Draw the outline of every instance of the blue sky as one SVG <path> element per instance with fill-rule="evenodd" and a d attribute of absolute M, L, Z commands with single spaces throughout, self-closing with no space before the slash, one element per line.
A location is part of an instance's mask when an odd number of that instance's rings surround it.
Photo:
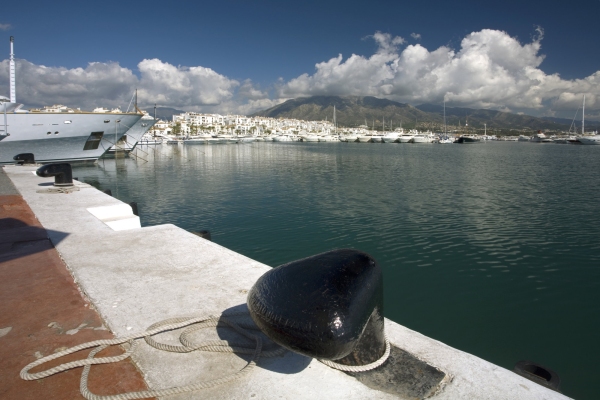
<path fill-rule="evenodd" d="M 384 1 L 248 1 L 222 0 L 218 2 L 94 2 L 70 1 L 55 3 L 32 1 L 3 9 L 0 18 L 0 86 L 0 94 L 8 95 L 7 63 L 10 35 L 15 36 L 18 100 L 34 106 L 60 102 L 74 107 L 125 106 L 135 86 L 140 89 L 140 102 L 208 112 L 250 112 L 273 105 L 289 98 L 319 94 L 346 95 L 373 95 L 416 105 L 425 102 L 439 103 L 446 99 L 448 105 L 495 109 L 539 115 L 572 116 L 586 93 L 586 112 L 600 114 L 600 64 L 597 22 L 600 11 L 600 1 L 443 1 L 398 2 Z"/>

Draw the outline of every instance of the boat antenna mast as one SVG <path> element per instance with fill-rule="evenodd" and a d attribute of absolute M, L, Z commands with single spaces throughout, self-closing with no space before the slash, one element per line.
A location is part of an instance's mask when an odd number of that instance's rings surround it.
<path fill-rule="evenodd" d="M 10 59 L 9 63 L 10 85 L 10 102 L 12 103 L 16 103 L 15 79 L 15 69 L 14 52 L 13 45 L 14 41 L 14 37 L 10 35 Z"/>
<path fill-rule="evenodd" d="M 585 109 L 585 93 L 583 97 L 582 114 L 582 137 L 584 134 L 584 127 Z"/>

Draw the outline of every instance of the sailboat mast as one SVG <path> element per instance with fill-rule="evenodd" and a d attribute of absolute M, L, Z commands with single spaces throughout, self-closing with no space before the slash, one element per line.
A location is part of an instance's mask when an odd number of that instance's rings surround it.
<path fill-rule="evenodd" d="M 15 79 L 15 69 L 14 52 L 13 45 L 14 41 L 14 37 L 10 35 L 10 59 L 9 63 L 10 85 L 10 102 L 15 103 L 16 103 Z"/>
<path fill-rule="evenodd" d="M 582 135 L 584 135 L 584 128 L 585 104 L 585 94 L 583 97 L 582 120 Z"/>
<path fill-rule="evenodd" d="M 443 104 L 444 108 L 443 107 L 444 115 L 444 133 L 446 137 L 447 135 L 447 128 L 446 121 L 445 104 L 445 100 Z"/>
<path fill-rule="evenodd" d="M 337 127 L 336 112 L 336 108 L 334 104 L 333 120 L 334 124 L 334 132 L 337 136 Z"/>

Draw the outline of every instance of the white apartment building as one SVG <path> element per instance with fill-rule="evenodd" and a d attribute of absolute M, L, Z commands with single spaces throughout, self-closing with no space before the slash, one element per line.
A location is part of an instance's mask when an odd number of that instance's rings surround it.
<path fill-rule="evenodd" d="M 173 115 L 173 120 L 169 123 L 160 120 L 155 126 L 155 131 L 165 132 L 171 129 L 175 124 L 179 123 L 181 128 L 181 134 L 188 135 L 195 133 L 227 134 L 248 135 L 257 135 L 291 133 L 309 132 L 319 134 L 332 134 L 335 128 L 331 122 L 327 121 L 305 121 L 293 119 L 289 119 L 260 117 L 251 117 L 240 115 L 231 115 L 205 114 L 193 112 L 187 112 L 177 115 Z"/>

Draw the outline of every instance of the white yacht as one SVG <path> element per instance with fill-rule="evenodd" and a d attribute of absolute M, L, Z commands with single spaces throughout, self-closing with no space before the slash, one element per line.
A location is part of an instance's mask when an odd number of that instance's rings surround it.
<path fill-rule="evenodd" d="M 0 127 L 4 128 L 0 132 L 6 138 L 0 141 L 0 164 L 14 164 L 13 156 L 22 153 L 33 153 L 36 162 L 45 163 L 63 161 L 71 162 L 82 161 L 95 161 L 107 151 L 110 146 L 116 142 L 134 125 L 141 119 L 142 113 L 101 113 L 85 112 L 62 106 L 47 107 L 40 110 L 23 110 L 23 104 L 16 103 L 15 86 L 15 75 L 13 45 L 14 38 L 10 37 L 11 49 L 9 68 L 10 72 L 10 99 L 0 96 Z"/>
<path fill-rule="evenodd" d="M 428 134 L 420 133 L 416 133 L 418 134 L 414 134 L 414 135 L 411 142 L 414 143 L 431 143 L 431 139 Z"/>
<path fill-rule="evenodd" d="M 372 141 L 373 135 L 368 134 L 358 135 L 358 141 L 361 143 L 367 143 Z"/>
<path fill-rule="evenodd" d="M 0 97 L 0 112 L 4 114 L 0 119 L 0 124 L 4 123 L 4 132 L 9 135 L 0 142 L 0 164 L 14 164 L 13 156 L 22 153 L 33 153 L 36 162 L 45 163 L 64 161 L 68 162 L 89 161 L 95 161 L 100 157 L 134 125 L 141 119 L 142 113 L 93 113 L 70 109 L 66 112 L 47 112 L 43 110 L 24 110 L 22 105 Z"/>
<path fill-rule="evenodd" d="M 414 133 L 412 132 L 404 132 L 400 135 L 399 136 L 398 141 L 401 143 L 407 143 L 412 142 L 413 136 L 414 138 Z"/>
<path fill-rule="evenodd" d="M 399 132 L 395 131 L 391 131 L 393 132 L 389 132 L 382 136 L 382 141 L 385 143 L 391 143 L 398 142 L 399 140 L 400 135 Z"/>
<path fill-rule="evenodd" d="M 289 135 L 284 134 L 282 135 L 275 135 L 272 137 L 272 141 L 277 142 L 288 142 L 293 141 L 292 137 Z"/>
<path fill-rule="evenodd" d="M 132 151 L 145 133 L 153 127 L 156 122 L 156 120 L 146 112 L 144 112 L 142 117 L 117 141 L 117 143 L 109 148 L 108 153 L 121 152 L 127 153 Z"/>
<path fill-rule="evenodd" d="M 538 143 L 553 142 L 551 139 L 547 138 L 545 134 L 542 132 L 538 130 L 539 131 L 530 138 L 530 142 Z"/>
<path fill-rule="evenodd" d="M 318 141 L 321 142 L 338 142 L 340 141 L 339 136 L 335 135 L 323 135 L 318 137 Z"/>
<path fill-rule="evenodd" d="M 371 141 L 374 143 L 382 143 L 383 139 L 383 135 L 380 135 L 379 134 L 371 136 Z"/>
<path fill-rule="evenodd" d="M 310 142 L 318 142 L 320 137 L 314 134 L 302 134 L 304 135 L 300 135 L 303 141 Z"/>
<path fill-rule="evenodd" d="M 582 124 L 581 135 L 583 135 L 577 138 L 580 143 L 584 145 L 600 145 L 600 135 L 597 134 L 593 135 L 585 135 L 585 96 L 584 94 L 583 101 Z"/>

